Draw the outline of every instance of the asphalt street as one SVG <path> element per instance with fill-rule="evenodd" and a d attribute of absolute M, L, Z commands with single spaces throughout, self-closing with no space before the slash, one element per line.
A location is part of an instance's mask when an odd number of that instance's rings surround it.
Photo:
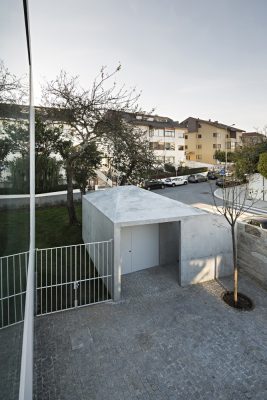
<path fill-rule="evenodd" d="M 214 181 L 208 181 L 210 182 L 193 183 L 189 183 L 185 185 L 173 187 L 166 187 L 163 189 L 154 190 L 156 193 L 167 197 L 184 203 L 190 205 L 200 208 L 204 209 L 211 212 L 216 212 L 216 208 L 214 205 L 213 195 L 212 194 L 217 188 Z M 215 198 L 217 206 L 222 206 L 222 200 Z"/>

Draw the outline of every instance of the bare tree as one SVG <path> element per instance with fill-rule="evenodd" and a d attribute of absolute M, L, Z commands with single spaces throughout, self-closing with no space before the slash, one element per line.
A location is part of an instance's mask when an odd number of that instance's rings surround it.
<path fill-rule="evenodd" d="M 127 90 L 124 86 L 118 88 L 113 79 L 122 67 L 120 65 L 113 71 L 109 73 L 104 66 L 100 71 L 99 75 L 94 80 L 91 87 L 85 89 L 80 85 L 78 76 L 71 77 L 63 70 L 56 79 L 47 83 L 43 88 L 43 104 L 50 107 L 56 111 L 60 110 L 61 116 L 59 119 L 63 120 L 70 129 L 67 134 L 69 139 L 73 145 L 69 147 L 66 162 L 67 188 L 67 203 L 68 207 L 70 224 L 76 224 L 77 220 L 73 200 L 73 186 L 74 166 L 78 159 L 83 156 L 90 142 L 94 142 L 101 141 L 105 134 L 104 130 L 99 128 L 99 122 L 102 121 L 109 110 L 132 111 L 137 110 L 137 103 L 139 96 L 134 89 Z"/>
<path fill-rule="evenodd" d="M 111 168 L 115 169 L 121 175 L 120 185 L 124 185 L 130 182 L 134 184 L 138 183 L 143 179 L 149 176 L 157 163 L 153 150 L 150 149 L 149 142 L 147 138 L 147 132 L 145 132 L 140 128 L 126 122 L 123 118 L 122 113 L 110 113 L 109 121 L 104 121 L 104 129 L 106 132 L 109 145 L 109 161 Z"/>
<path fill-rule="evenodd" d="M 12 103 L 23 104 L 25 97 L 27 93 L 27 86 L 23 81 L 25 77 L 21 77 L 19 78 L 12 74 L 4 64 L 4 62 L 0 59 L 0 103 Z"/>
<path fill-rule="evenodd" d="M 218 212 L 225 217 L 226 221 L 229 223 L 231 231 L 232 242 L 233 256 L 234 278 L 234 303 L 237 304 L 238 298 L 238 268 L 237 257 L 236 234 L 236 224 L 240 217 L 250 209 L 258 200 L 256 199 L 251 199 L 249 187 L 249 181 L 241 185 L 239 181 L 235 178 L 230 181 L 225 180 L 224 185 L 221 189 L 221 195 L 222 205 L 220 205 L 213 191 L 212 193 L 214 204 Z"/>

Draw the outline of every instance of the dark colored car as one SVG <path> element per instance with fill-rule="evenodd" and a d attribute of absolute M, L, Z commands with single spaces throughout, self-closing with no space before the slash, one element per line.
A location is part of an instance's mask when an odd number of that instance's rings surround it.
<path fill-rule="evenodd" d="M 217 179 L 217 175 L 214 173 L 216 172 L 210 171 L 209 170 L 207 176 L 208 180 L 216 180 Z"/>
<path fill-rule="evenodd" d="M 262 216 L 258 215 L 260 216 L 251 217 L 244 220 L 243 222 L 247 223 L 247 224 L 255 226 L 266 230 L 267 228 L 267 216 L 265 215 Z"/>
<path fill-rule="evenodd" d="M 164 183 L 162 181 L 156 180 L 152 180 L 150 181 L 145 181 L 143 185 L 143 188 L 147 190 L 156 189 L 164 189 L 165 187 Z"/>
<path fill-rule="evenodd" d="M 222 188 L 223 187 L 232 187 L 240 185 L 241 183 L 243 183 L 238 180 L 231 180 L 223 178 L 219 178 L 218 180 L 217 178 L 216 184 L 217 186 Z"/>
<path fill-rule="evenodd" d="M 188 182 L 193 183 L 205 182 L 209 179 L 207 177 L 200 174 L 196 174 L 194 175 L 190 175 L 188 178 Z"/>

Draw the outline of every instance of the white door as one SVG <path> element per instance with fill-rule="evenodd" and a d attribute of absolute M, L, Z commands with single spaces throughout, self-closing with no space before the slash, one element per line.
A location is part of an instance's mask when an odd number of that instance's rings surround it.
<path fill-rule="evenodd" d="M 132 272 L 132 234 L 131 227 L 126 227 L 121 229 L 121 263 L 122 267 L 121 274 L 126 274 Z"/>
<path fill-rule="evenodd" d="M 159 224 L 152 224 L 150 225 L 146 225 L 123 228 L 121 230 L 121 247 L 122 269 L 122 274 L 124 274 L 159 265 Z"/>

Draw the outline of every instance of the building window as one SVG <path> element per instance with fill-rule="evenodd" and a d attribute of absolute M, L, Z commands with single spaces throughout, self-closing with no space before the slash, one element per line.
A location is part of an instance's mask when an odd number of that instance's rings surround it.
<path fill-rule="evenodd" d="M 154 136 L 160 137 L 164 137 L 164 129 L 154 129 Z"/>
<path fill-rule="evenodd" d="M 216 149 L 221 149 L 221 144 L 213 144 L 213 148 Z"/>
<path fill-rule="evenodd" d="M 187 144 L 186 146 L 185 144 L 185 150 L 189 149 L 188 148 Z"/>
<path fill-rule="evenodd" d="M 183 151 L 184 150 L 184 146 L 183 145 L 179 145 L 178 148 L 178 150 Z"/>
<path fill-rule="evenodd" d="M 188 135 L 183 136 L 186 138 L 184 139 L 188 139 Z"/>
<path fill-rule="evenodd" d="M 177 138 L 184 138 L 184 133 L 180 132 L 177 133 Z"/>
<path fill-rule="evenodd" d="M 202 155 L 196 155 L 196 159 L 198 160 L 202 160 Z"/>
<path fill-rule="evenodd" d="M 197 138 L 200 139 L 202 138 L 202 134 L 197 134 Z"/>
<path fill-rule="evenodd" d="M 217 137 L 217 133 L 215 133 L 217 132 L 213 133 L 213 137 Z"/>
<path fill-rule="evenodd" d="M 175 157 L 165 157 L 165 162 L 170 164 L 174 164 L 175 162 Z"/>
<path fill-rule="evenodd" d="M 202 145 L 201 144 L 197 144 L 196 147 L 198 149 L 202 149 Z"/>
<path fill-rule="evenodd" d="M 190 160 L 190 155 L 187 155 L 186 158 L 186 160 Z"/>
<path fill-rule="evenodd" d="M 164 142 L 150 142 L 149 144 L 149 148 L 152 150 L 164 150 Z"/>
<path fill-rule="evenodd" d="M 165 137 L 175 137 L 175 131 L 174 130 L 166 129 L 165 130 Z"/>
<path fill-rule="evenodd" d="M 170 142 L 166 142 L 165 145 L 165 150 L 175 150 L 175 144 Z"/>

